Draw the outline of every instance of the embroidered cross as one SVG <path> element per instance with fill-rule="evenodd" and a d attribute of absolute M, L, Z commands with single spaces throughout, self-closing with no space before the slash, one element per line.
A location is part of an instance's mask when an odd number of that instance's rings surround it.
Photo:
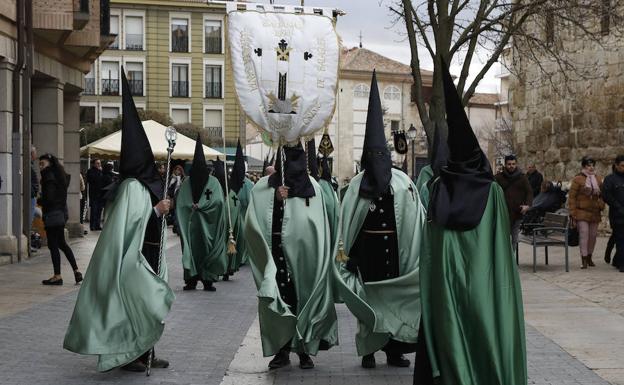
<path fill-rule="evenodd" d="M 261 57 L 262 55 L 262 48 L 256 48 L 258 49 L 254 49 L 254 53 L 256 53 L 258 57 Z"/>
<path fill-rule="evenodd" d="M 288 44 L 286 43 L 285 39 L 282 39 L 278 45 L 278 48 L 276 48 L 277 56 L 278 60 L 283 61 L 288 61 L 289 59 L 289 54 L 292 49 L 293 48 L 287 48 Z"/>
<path fill-rule="evenodd" d="M 304 55 L 304 60 L 306 60 L 306 61 L 311 58 L 313 57 L 312 53 L 308 52 L 305 52 Z"/>
<path fill-rule="evenodd" d="M 236 208 L 237 204 L 238 199 L 239 200 L 235 194 L 232 198 L 232 200 L 234 201 L 234 205 Z"/>
<path fill-rule="evenodd" d="M 205 193 L 207 201 L 208 200 L 210 200 L 212 192 L 210 189 L 207 189 Z"/>

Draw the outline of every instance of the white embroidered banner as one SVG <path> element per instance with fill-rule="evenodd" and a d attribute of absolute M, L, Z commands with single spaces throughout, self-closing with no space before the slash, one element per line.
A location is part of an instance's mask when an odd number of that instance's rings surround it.
<path fill-rule="evenodd" d="M 338 79 L 339 51 L 338 38 L 331 19 L 325 16 L 247 11 L 237 11 L 228 13 L 228 36 L 235 87 L 240 104 L 248 118 L 276 144 L 281 141 L 291 143 L 303 137 L 309 137 L 329 124 L 334 112 Z"/>

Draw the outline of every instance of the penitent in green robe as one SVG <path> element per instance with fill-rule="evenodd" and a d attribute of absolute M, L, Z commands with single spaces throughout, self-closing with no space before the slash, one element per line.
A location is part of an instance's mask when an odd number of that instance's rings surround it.
<path fill-rule="evenodd" d="M 335 192 L 331 183 L 321 178 L 318 182 L 322 192 L 326 208 L 328 217 L 328 222 L 330 230 L 331 238 L 331 244 L 334 245 L 337 238 L 338 227 L 339 221 L 339 213 L 340 207 L 337 196 Z"/>
<path fill-rule="evenodd" d="M 242 247 L 242 251 L 240 245 L 244 243 L 242 228 L 243 219 L 240 212 L 241 206 L 238 196 L 233 190 L 230 190 L 228 195 L 230 215 L 231 215 L 231 223 L 234 237 L 236 244 L 237 253 L 232 255 L 227 255 L 228 263 L 228 272 L 231 274 L 238 271 L 241 264 L 244 251 L 244 246 Z M 227 212 L 228 208 L 226 205 L 224 213 L 225 220 L 229 227 L 228 213 Z M 229 228 L 224 241 L 225 247 L 229 241 Z"/>
<path fill-rule="evenodd" d="M 64 348 L 76 353 L 98 356 L 98 371 L 106 371 L 133 361 L 154 346 L 164 331 L 164 319 L 168 313 L 175 297 L 167 282 L 167 263 L 163 256 L 160 274 L 156 274 L 141 253 L 147 224 L 153 209 L 148 189 L 135 179 L 126 179 L 119 185 L 115 198 L 107 208 L 107 221 L 96 245 L 78 295 L 77 301 L 64 339 Z"/>
<path fill-rule="evenodd" d="M 433 223 L 428 223 L 426 229 L 427 241 L 421 255 L 420 269 L 423 322 L 433 374 L 442 385 L 527 385 L 527 371 L 523 310 L 520 281 L 509 236 L 509 220 L 503 191 L 498 184 L 492 182 L 486 208 L 479 224 L 474 229 L 466 231 L 447 230 Z"/>
<path fill-rule="evenodd" d="M 356 336 L 356 347 L 359 355 L 368 355 L 383 348 L 390 339 L 408 343 L 417 343 L 421 311 L 419 277 L 419 258 L 425 220 L 425 211 L 419 199 L 414 185 L 402 171 L 392 169 L 391 188 L 394 199 L 394 212 L 398 234 L 399 258 L 399 276 L 391 279 L 373 282 L 363 282 L 359 276 L 346 269 L 345 264 L 337 261 L 334 264 L 334 275 L 340 295 L 349 309 L 358 320 L 358 332 Z M 347 257 L 354 244 L 369 210 L 371 199 L 360 197 L 359 192 L 363 172 L 353 178 L 342 202 L 341 215 L 341 232 Z"/>
<path fill-rule="evenodd" d="M 248 252 L 246 248 L 246 244 L 244 241 L 244 235 L 243 231 L 244 227 L 244 221 L 249 203 L 250 195 L 254 185 L 252 181 L 249 178 L 245 177 L 243 185 L 238 193 L 239 205 L 240 203 L 239 218 L 240 223 L 239 230 L 239 235 L 237 239 L 237 253 L 241 255 L 239 255 L 239 260 L 241 265 L 247 263 L 248 259 Z"/>
<path fill-rule="evenodd" d="M 193 208 L 193 202 L 191 182 L 191 178 L 186 178 L 179 190 L 176 202 L 176 213 L 182 238 L 184 244 L 182 262 L 184 268 L 191 277 L 198 276 L 200 280 L 214 282 L 218 280 L 219 276 L 225 273 L 227 266 L 226 246 L 227 236 L 224 200 L 222 189 L 216 177 L 210 176 L 202 192 L 196 209 Z"/>
<path fill-rule="evenodd" d="M 427 207 L 429 200 L 429 190 L 427 186 L 428 181 L 433 177 L 433 171 L 430 165 L 426 165 L 428 166 L 423 167 L 420 172 L 415 184 L 420 197 L 421 202 Z"/>
<path fill-rule="evenodd" d="M 245 222 L 245 233 L 252 271 L 258 291 L 257 295 L 259 300 L 258 309 L 263 352 L 264 356 L 273 356 L 291 339 L 291 349 L 297 352 L 304 352 L 314 355 L 318 352 L 321 339 L 331 346 L 338 344 L 337 318 L 334 306 L 330 278 L 331 259 L 330 254 L 332 245 L 323 195 L 317 182 L 312 180 L 315 192 L 315 196 L 308 199 L 310 206 L 306 206 L 306 199 L 294 197 L 286 200 L 283 214 L 282 233 L 282 249 L 287 260 L 290 275 L 294 282 L 297 299 L 296 315 L 281 298 L 276 278 L 276 267 L 272 255 L 271 232 L 275 189 L 268 185 L 268 177 L 263 177 L 253 188 Z"/>

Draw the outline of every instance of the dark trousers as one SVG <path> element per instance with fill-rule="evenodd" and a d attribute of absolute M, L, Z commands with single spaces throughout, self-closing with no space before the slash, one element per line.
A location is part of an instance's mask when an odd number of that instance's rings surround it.
<path fill-rule="evenodd" d="M 90 217 L 90 230 L 96 230 L 101 228 L 101 216 L 103 208 L 103 206 L 101 202 L 96 200 L 97 201 L 94 201 L 90 202 L 90 210 L 91 208 Z"/>
<path fill-rule="evenodd" d="M 616 250 L 613 262 L 613 265 L 619 269 L 620 271 L 624 271 L 624 226 L 614 226 L 613 229 L 613 236 L 615 240 L 615 244 Z"/>
<path fill-rule="evenodd" d="M 59 249 L 62 250 L 74 271 L 78 270 L 78 269 L 73 252 L 66 242 L 64 235 L 64 226 L 56 226 L 52 227 L 46 227 L 47 241 L 48 247 L 50 251 L 55 275 L 61 275 L 60 258 L 60 254 Z"/>
<path fill-rule="evenodd" d="M 86 199 L 84 198 L 82 199 L 80 199 L 80 224 L 83 224 L 84 220 L 84 212 L 86 201 Z"/>

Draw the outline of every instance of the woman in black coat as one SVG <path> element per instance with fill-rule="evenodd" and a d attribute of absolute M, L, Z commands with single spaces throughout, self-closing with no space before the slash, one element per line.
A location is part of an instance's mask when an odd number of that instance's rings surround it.
<path fill-rule="evenodd" d="M 44 154 L 39 159 L 39 164 L 41 172 L 41 194 L 40 203 L 42 207 L 44 224 L 47 236 L 48 247 L 50 251 L 54 270 L 54 275 L 49 279 L 41 281 L 45 285 L 63 285 L 63 280 L 61 274 L 59 249 L 62 250 L 69 262 L 74 272 L 75 280 L 77 285 L 83 279 L 82 275 L 78 269 L 74 255 L 71 249 L 65 240 L 64 231 L 65 224 L 67 220 L 67 190 L 69 183 L 69 177 L 65 172 L 63 167 L 55 156 L 48 154 Z"/>

